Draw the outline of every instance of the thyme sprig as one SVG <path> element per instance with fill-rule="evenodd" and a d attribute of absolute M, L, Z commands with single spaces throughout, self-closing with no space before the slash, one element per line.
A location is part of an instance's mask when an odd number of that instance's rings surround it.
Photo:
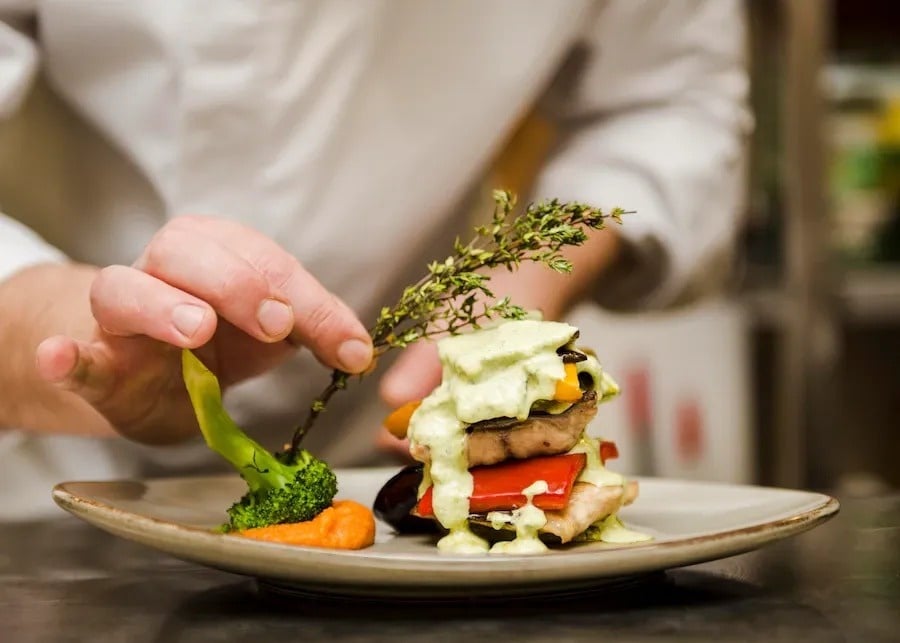
<path fill-rule="evenodd" d="M 504 190 L 495 190 L 493 216 L 490 224 L 475 227 L 475 237 L 465 245 L 458 238 L 454 245 L 454 254 L 441 261 L 432 262 L 421 280 L 405 288 L 395 306 L 383 308 L 370 332 L 376 359 L 392 348 L 403 348 L 419 340 L 445 334 L 456 334 L 467 328 L 479 329 L 487 321 L 498 318 L 519 319 L 526 317 L 526 311 L 506 298 L 497 300 L 488 286 L 489 275 L 483 272 L 498 269 L 516 270 L 522 262 L 540 263 L 557 272 L 570 273 L 573 265 L 561 254 L 564 247 L 582 245 L 587 239 L 587 229 L 602 230 L 610 218 L 620 224 L 624 210 L 617 208 L 607 213 L 585 204 L 562 202 L 556 199 L 530 204 L 519 217 L 510 217 L 516 206 L 516 195 Z M 290 449 L 297 452 L 303 439 L 336 392 L 346 388 L 350 374 L 334 369 L 329 384 L 312 404 L 306 420 L 294 433 Z"/>

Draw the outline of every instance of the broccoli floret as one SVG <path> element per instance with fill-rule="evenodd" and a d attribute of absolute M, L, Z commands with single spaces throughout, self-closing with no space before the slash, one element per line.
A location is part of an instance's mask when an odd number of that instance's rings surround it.
<path fill-rule="evenodd" d="M 289 522 L 309 521 L 330 505 L 337 492 L 337 480 L 328 465 L 305 450 L 299 451 L 293 459 L 289 453 L 272 454 L 247 435 L 229 416 L 224 408 L 217 378 L 190 351 L 184 350 L 182 359 L 183 375 L 202 433 L 209 447 L 231 463 L 247 484 L 248 492 L 228 510 L 229 522 L 223 526 L 224 531 L 239 530 Z"/>
<path fill-rule="evenodd" d="M 266 488 L 248 492 L 227 511 L 230 518 L 229 529 L 238 530 L 289 522 L 302 522 L 312 519 L 331 504 L 337 492 L 337 481 L 335 475 L 324 461 L 316 458 L 306 451 L 300 451 L 296 463 L 292 465 L 282 465 L 295 472 L 292 479 L 278 487 Z"/>

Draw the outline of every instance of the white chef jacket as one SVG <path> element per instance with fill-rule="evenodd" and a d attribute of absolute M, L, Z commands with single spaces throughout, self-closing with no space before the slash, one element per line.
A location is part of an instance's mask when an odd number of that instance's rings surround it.
<path fill-rule="evenodd" d="M 537 178 L 533 197 L 556 197 L 636 210 L 619 230 L 637 258 L 627 273 L 597 286 L 597 299 L 629 305 L 659 305 L 671 300 L 711 254 L 731 243 L 741 209 L 743 138 L 749 126 L 741 3 L 736 0 L 613 0 L 607 1 L 419 0 L 0 0 L 0 112 L 11 132 L 0 126 L 0 229 L 0 279 L 35 263 L 72 259 L 99 264 L 130 263 L 165 220 L 182 213 L 211 213 L 253 226 L 277 241 L 367 320 L 424 266 L 424 259 L 447 254 L 443 241 L 458 227 L 461 201 L 522 116 L 536 105 L 561 128 L 563 136 Z M 218 461 L 200 443 L 158 451 L 120 442 L 28 436 L 9 428 L 1 433 L 0 515 L 26 515 L 35 506 L 21 490 L 31 478 L 44 495 L 50 483 L 63 478 L 194 471 Z M 328 375 L 302 353 L 274 372 L 233 388 L 227 401 L 236 418 L 272 446 L 284 440 Z M 370 402 L 377 382 L 371 377 L 332 406 L 309 446 L 338 465 L 364 462 L 384 408 Z"/>

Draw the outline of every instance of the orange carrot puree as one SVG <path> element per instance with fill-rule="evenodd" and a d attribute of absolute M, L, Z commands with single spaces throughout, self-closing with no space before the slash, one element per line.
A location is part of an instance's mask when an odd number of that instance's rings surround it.
<path fill-rule="evenodd" d="M 375 533 L 375 522 L 371 510 L 361 504 L 347 500 L 338 500 L 310 521 L 275 525 L 238 531 L 236 535 L 277 543 L 339 549 L 360 549 L 373 545 Z"/>

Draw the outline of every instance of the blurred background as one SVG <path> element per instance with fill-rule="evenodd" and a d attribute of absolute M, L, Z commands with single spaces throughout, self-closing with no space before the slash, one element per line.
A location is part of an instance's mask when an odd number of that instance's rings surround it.
<path fill-rule="evenodd" d="M 749 3 L 753 73 L 754 135 L 746 228 L 727 295 L 691 310 L 633 320 L 586 313 L 597 325 L 620 324 L 614 333 L 637 334 L 644 349 L 618 354 L 608 341 L 601 345 L 609 367 L 624 381 L 626 402 L 610 414 L 610 430 L 626 443 L 627 466 L 641 472 L 798 486 L 868 488 L 900 485 L 900 206 L 900 3 L 889 0 L 786 1 L 754 0 Z"/>
<path fill-rule="evenodd" d="M 900 205 L 900 3 L 890 0 L 754 0 L 748 3 L 755 127 L 745 227 L 736 259 L 723 270 L 731 276 L 724 293 L 662 314 L 614 315 L 586 305 L 571 317 L 624 389 L 623 397 L 601 409 L 592 431 L 615 439 L 623 446 L 618 467 L 632 473 L 868 492 L 900 485 Z M 488 184 L 516 184 L 528 180 L 527 158 L 537 159 L 552 135 L 547 126 L 531 123 L 513 141 Z"/>

